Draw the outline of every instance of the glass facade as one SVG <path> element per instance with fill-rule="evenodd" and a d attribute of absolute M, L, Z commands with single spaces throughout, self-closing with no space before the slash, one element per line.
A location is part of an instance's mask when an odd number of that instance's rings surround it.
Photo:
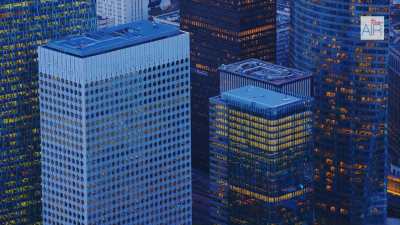
<path fill-rule="evenodd" d="M 291 61 L 294 66 L 314 73 L 314 82 L 316 106 L 315 121 L 315 147 L 313 156 L 316 164 L 314 173 L 315 189 L 315 203 L 316 215 L 318 224 L 350 224 L 354 225 L 369 224 L 384 224 L 386 213 L 387 142 L 386 131 L 388 93 L 387 74 L 388 52 L 389 37 L 388 32 L 389 0 L 352 1 L 342 0 L 323 0 L 317 1 L 297 0 L 292 2 L 291 23 L 292 28 L 291 43 Z M 385 41 L 361 41 L 360 22 L 361 16 L 385 16 Z"/>
<path fill-rule="evenodd" d="M 400 108 L 400 35 L 400 2 L 395 0 L 391 0 L 390 15 L 391 22 L 390 25 L 390 36 L 389 59 L 389 68 L 388 72 L 389 82 L 388 130 L 389 150 L 389 156 L 391 164 L 391 169 L 388 178 L 388 215 L 392 217 L 400 217 L 400 143 L 400 114 L 399 116 Z"/>
<path fill-rule="evenodd" d="M 37 63 L 37 46 L 44 44 L 50 39 L 63 37 L 63 36 L 89 30 L 95 29 L 95 5 L 94 0 L 61 0 L 57 1 L 47 0 L 1 0 L 0 6 L 0 136 L 0 224 L 38 224 L 41 219 L 41 209 L 40 164 L 39 119 Z"/>
<path fill-rule="evenodd" d="M 161 24 L 154 24 L 148 20 L 132 23 L 51 42 L 39 50 L 39 78 L 40 114 L 41 122 L 43 225 L 191 225 L 192 217 L 191 184 L 190 87 L 189 35 L 178 30 L 176 26 Z"/>
<path fill-rule="evenodd" d="M 191 34 L 191 45 L 192 87 L 192 142 L 193 162 L 194 168 L 202 170 L 208 174 L 208 99 L 219 94 L 219 79 L 217 70 L 220 65 L 234 62 L 242 59 L 251 58 L 257 58 L 268 61 L 275 61 L 275 53 L 276 27 L 275 23 L 276 7 L 275 1 L 255 0 L 251 1 L 245 0 L 235 0 L 231 1 L 221 0 L 183 0 L 181 3 L 181 28 Z"/>
<path fill-rule="evenodd" d="M 400 101 L 399 103 L 400 95 L 400 35 L 400 2 L 396 3 L 396 0 L 392 0 L 391 7 L 390 16 L 391 22 L 390 33 L 391 41 L 390 39 L 389 62 L 389 119 L 388 123 L 389 141 L 389 150 L 391 162 L 396 165 L 400 166 L 400 116 L 398 112 L 400 112 Z"/>
<path fill-rule="evenodd" d="M 301 99 L 260 88 L 248 86 L 225 92 L 220 96 L 210 99 L 210 188 L 212 200 L 211 207 L 211 216 L 212 224 L 225 225 L 242 224 L 257 225 L 261 224 L 274 225 L 312 224 L 313 216 L 310 196 L 312 191 L 312 165 L 310 159 L 312 148 L 312 101 L 308 99 Z"/>
<path fill-rule="evenodd" d="M 287 0 L 278 0 L 277 3 L 277 13 L 276 24 L 277 28 L 276 59 L 276 64 L 284 66 L 288 66 L 289 62 L 288 63 L 289 47 L 290 25 L 290 8 L 289 1 Z"/>

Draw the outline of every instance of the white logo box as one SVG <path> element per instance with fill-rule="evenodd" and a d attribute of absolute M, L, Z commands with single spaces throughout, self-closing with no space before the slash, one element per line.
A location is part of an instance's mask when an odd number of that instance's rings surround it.
<path fill-rule="evenodd" d="M 360 26 L 361 36 L 361 40 L 384 40 L 385 38 L 385 20 L 384 16 L 361 16 L 361 22 Z"/>

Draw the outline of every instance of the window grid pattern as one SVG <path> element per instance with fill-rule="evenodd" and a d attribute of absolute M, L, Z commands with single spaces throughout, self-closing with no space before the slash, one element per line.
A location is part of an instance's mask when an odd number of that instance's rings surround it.
<path fill-rule="evenodd" d="M 50 40 L 95 29 L 95 3 L 91 0 L 61 0 L 57 1 L 43 0 L 3 0 L 0 4 L 0 49 L 1 53 L 0 62 L 0 167 L 0 224 L 39 224 L 41 220 L 40 156 L 39 125 L 37 46 L 45 44 Z"/>
<path fill-rule="evenodd" d="M 291 62 L 294 67 L 314 73 L 315 107 L 315 149 L 313 154 L 316 164 L 314 173 L 316 210 L 317 222 L 321 224 L 385 224 L 387 197 L 386 191 L 388 166 L 387 161 L 387 123 L 388 83 L 387 75 L 389 34 L 389 0 L 351 1 L 323 0 L 317 1 L 299 0 L 292 2 L 291 20 L 292 32 L 290 45 L 291 53 Z M 385 16 L 385 41 L 362 41 L 360 35 L 360 24 L 361 16 Z"/>
<path fill-rule="evenodd" d="M 292 105 L 288 104 L 281 108 L 260 110 L 253 108 L 250 104 L 246 106 L 234 103 L 222 97 L 210 98 L 210 166 L 211 220 L 213 224 L 225 225 L 232 224 L 312 224 L 313 218 L 311 199 L 312 185 L 312 168 L 310 158 L 312 147 L 312 101 L 306 100 Z"/>
<path fill-rule="evenodd" d="M 134 72 L 84 84 L 80 84 L 74 89 L 67 84 L 74 83 L 45 74 L 41 74 L 41 100 L 43 160 L 42 172 L 43 178 L 44 224 L 108 225 L 141 224 L 168 224 L 191 225 L 191 167 L 189 58 L 183 58 L 175 61 L 167 62 Z"/>

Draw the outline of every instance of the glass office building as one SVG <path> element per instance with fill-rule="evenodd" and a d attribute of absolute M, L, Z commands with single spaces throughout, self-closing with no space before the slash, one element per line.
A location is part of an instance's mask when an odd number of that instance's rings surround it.
<path fill-rule="evenodd" d="M 181 29 L 190 32 L 191 41 L 192 89 L 192 132 L 193 140 L 192 144 L 193 156 L 193 163 L 194 167 L 208 173 L 208 99 L 219 94 L 219 86 L 218 67 L 222 64 L 226 64 L 249 58 L 256 58 L 268 61 L 275 61 L 276 19 L 276 5 L 275 1 L 256 0 L 252 1 L 244 0 L 235 0 L 231 1 L 221 0 L 185 0 L 181 2 Z"/>
<path fill-rule="evenodd" d="M 389 119 L 388 123 L 389 141 L 389 150 L 391 162 L 396 165 L 400 165 L 400 114 L 399 116 L 400 108 L 400 104 L 399 100 L 400 96 L 400 2 L 398 3 L 394 0 L 391 6 L 391 10 L 390 14 L 391 22 L 390 36 L 391 38 L 390 42 L 389 59 Z"/>
<path fill-rule="evenodd" d="M 91 0 L 68 0 L 50 1 L 28 0 L 1 0 L 0 5 L 0 138 L 0 224 L 35 224 L 40 222 L 41 214 L 40 160 L 39 131 L 39 109 L 37 91 L 38 86 L 37 67 L 37 46 L 44 44 L 50 39 L 56 39 L 70 34 L 74 34 L 89 30 L 95 29 L 95 2 Z"/>
<path fill-rule="evenodd" d="M 387 157 L 387 137 L 386 132 L 388 91 L 387 74 L 389 36 L 388 31 L 389 0 L 354 1 L 340 0 L 323 0 L 317 1 L 297 0 L 292 2 L 292 9 L 291 61 L 294 66 L 314 73 L 315 105 L 315 142 L 314 157 L 316 165 L 314 173 L 316 214 L 318 224 L 339 224 L 344 225 L 385 224 L 387 198 L 386 193 Z M 361 16 L 379 16 L 385 19 L 380 31 L 384 32 L 384 40 L 361 40 Z"/>
<path fill-rule="evenodd" d="M 289 65 L 289 61 L 288 57 L 289 53 L 290 19 L 290 7 L 289 0 L 278 0 L 277 3 L 277 12 L 276 25 L 277 29 L 276 34 L 277 34 L 276 47 L 276 64 L 284 66 L 288 66 Z"/>
<path fill-rule="evenodd" d="M 218 96 L 210 99 L 210 166 L 211 218 L 212 224 L 221 225 L 247 224 L 252 225 L 266 224 L 271 225 L 291 225 L 295 224 L 312 225 L 313 217 L 310 197 L 312 190 L 312 165 L 310 159 L 312 148 L 312 100 L 308 98 L 299 98 L 253 86 L 246 86 L 225 92 Z"/>
<path fill-rule="evenodd" d="M 145 225 L 191 225 L 192 217 L 191 180 L 190 92 L 189 34 L 180 31 L 176 26 L 152 23 L 148 21 L 142 21 L 54 41 L 39 49 L 39 71 L 42 161 L 43 225 L 68 225 L 72 224 L 89 225 Z"/>
<path fill-rule="evenodd" d="M 389 68 L 388 72 L 389 80 L 389 84 L 388 129 L 389 151 L 389 156 L 391 164 L 390 172 L 388 178 L 388 210 L 389 216 L 398 217 L 400 218 L 400 114 L 399 116 L 400 108 L 400 31 L 400 2 L 395 0 L 391 0 L 390 15 L 390 36 L 389 59 Z"/>

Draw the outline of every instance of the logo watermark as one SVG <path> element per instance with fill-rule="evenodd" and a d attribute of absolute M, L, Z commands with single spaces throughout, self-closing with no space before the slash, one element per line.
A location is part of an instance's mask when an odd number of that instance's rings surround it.
<path fill-rule="evenodd" d="M 360 25 L 361 33 L 361 40 L 384 40 L 385 38 L 385 26 L 384 19 L 386 19 L 382 16 L 362 16 L 361 19 L 361 27 Z"/>

